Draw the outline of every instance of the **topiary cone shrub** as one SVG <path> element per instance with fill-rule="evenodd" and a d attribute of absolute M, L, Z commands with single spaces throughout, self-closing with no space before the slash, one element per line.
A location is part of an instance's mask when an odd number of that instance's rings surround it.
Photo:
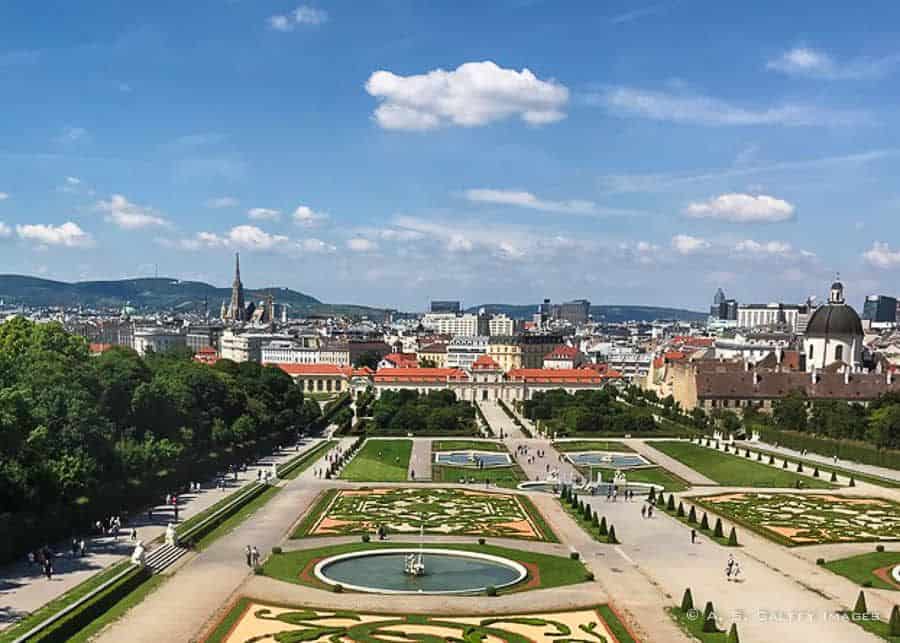
<path fill-rule="evenodd" d="M 607 522 L 605 516 L 600 519 L 598 533 L 604 536 L 608 534 Z"/>
<path fill-rule="evenodd" d="M 783 469 L 787 469 L 788 467 L 788 461 L 784 459 L 782 467 Z"/>
<path fill-rule="evenodd" d="M 798 463 L 796 471 L 799 473 L 802 473 L 804 469 L 803 470 L 803 465 L 802 463 Z"/>
<path fill-rule="evenodd" d="M 497 596 L 497 590 L 495 586 L 491 585 L 488 585 L 485 590 L 485 594 L 490 597 Z"/>
<path fill-rule="evenodd" d="M 748 458 L 752 457 L 749 449 L 746 449 L 745 453 L 745 457 Z"/>
<path fill-rule="evenodd" d="M 875 546 L 877 547 L 875 548 L 876 552 L 881 553 L 885 551 L 885 546 L 880 544 Z"/>
<path fill-rule="evenodd" d="M 570 552 L 570 559 L 575 561 L 579 560 L 580 556 L 579 552 L 575 551 L 571 551 L 573 552 Z"/>
<path fill-rule="evenodd" d="M 708 517 L 706 512 L 704 512 L 704 513 L 701 520 L 700 526 L 701 530 L 703 530 L 708 531 L 710 527 L 709 526 L 709 522 Z"/>
<path fill-rule="evenodd" d="M 723 528 L 721 518 L 716 517 L 716 520 L 713 533 L 714 537 L 719 538 L 724 537 Z"/>
<path fill-rule="evenodd" d="M 853 613 L 859 615 L 863 615 L 868 613 L 864 592 L 860 591 L 853 609 Z"/>
<path fill-rule="evenodd" d="M 762 462 L 763 458 L 762 453 L 758 451 L 756 460 L 759 462 Z"/>
<path fill-rule="evenodd" d="M 830 482 L 835 483 L 838 481 L 836 472 L 832 471 L 830 478 Z"/>
<path fill-rule="evenodd" d="M 849 487 L 855 487 L 855 479 L 852 477 L 851 476 L 849 483 Z"/>
<path fill-rule="evenodd" d="M 675 503 L 674 494 L 670 494 L 666 505 L 666 510 L 670 512 L 674 512 L 675 510 Z"/>
<path fill-rule="evenodd" d="M 609 544 L 618 544 L 619 542 L 616 536 L 614 525 L 610 525 L 607 540 Z"/>
<path fill-rule="evenodd" d="M 653 503 L 656 499 L 656 495 L 655 488 L 651 487 L 647 497 L 648 501 L 649 502 Z"/>
<path fill-rule="evenodd" d="M 592 524 L 595 528 L 599 527 L 599 516 L 598 512 L 595 511 L 592 516 L 591 520 Z"/>
<path fill-rule="evenodd" d="M 815 467 L 813 473 L 813 477 L 817 478 L 821 475 L 820 474 L 818 467 Z"/>
<path fill-rule="evenodd" d="M 739 643 L 739 638 L 736 623 L 732 623 L 731 627 L 729 631 L 726 643 Z"/>
<path fill-rule="evenodd" d="M 713 605 L 711 601 L 708 601 L 705 607 L 703 620 L 702 631 L 706 633 L 714 633 L 718 631 Z"/>
<path fill-rule="evenodd" d="M 769 465 L 774 465 L 775 463 L 775 461 L 774 456 L 770 455 L 769 458 L 769 462 L 768 460 Z"/>
<path fill-rule="evenodd" d="M 691 506 L 688 515 L 688 522 L 692 524 L 696 524 L 697 522 L 696 510 L 694 506 Z"/>
<path fill-rule="evenodd" d="M 694 609 L 694 605 L 692 595 L 690 588 L 686 588 L 684 592 L 683 597 L 681 603 L 681 611 L 685 613 L 690 610 Z"/>
<path fill-rule="evenodd" d="M 889 636 L 900 636 L 900 607 L 894 605 L 889 618 L 888 627 L 888 632 Z"/>
<path fill-rule="evenodd" d="M 728 541 L 728 546 L 738 546 L 738 541 L 735 528 L 732 526 L 729 534 Z"/>
<path fill-rule="evenodd" d="M 682 502 L 679 502 L 676 514 L 678 518 L 683 518 L 685 515 L 684 507 Z"/>

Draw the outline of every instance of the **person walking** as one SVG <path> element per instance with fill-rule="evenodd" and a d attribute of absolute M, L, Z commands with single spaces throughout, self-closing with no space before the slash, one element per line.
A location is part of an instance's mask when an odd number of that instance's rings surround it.
<path fill-rule="evenodd" d="M 86 553 L 86 543 L 84 538 L 81 538 L 79 542 L 79 553 L 80 557 L 84 557 Z"/>
<path fill-rule="evenodd" d="M 650 504 L 647 509 L 647 518 L 652 518 L 653 510 L 653 506 L 654 505 Z"/>
<path fill-rule="evenodd" d="M 249 567 L 253 566 L 252 565 L 252 552 L 251 547 L 252 546 L 248 545 L 245 547 L 245 551 L 246 565 Z"/>
<path fill-rule="evenodd" d="M 696 530 L 693 528 L 690 530 L 691 544 L 695 544 L 696 542 Z"/>
<path fill-rule="evenodd" d="M 253 545 L 251 555 L 253 566 L 255 567 L 259 566 L 260 558 L 260 554 L 256 546 Z"/>
<path fill-rule="evenodd" d="M 646 506 L 642 505 L 641 508 L 641 513 L 642 519 L 646 518 Z"/>
<path fill-rule="evenodd" d="M 135 527 L 132 527 L 130 531 L 130 538 L 132 542 L 136 541 L 137 539 L 137 531 Z"/>

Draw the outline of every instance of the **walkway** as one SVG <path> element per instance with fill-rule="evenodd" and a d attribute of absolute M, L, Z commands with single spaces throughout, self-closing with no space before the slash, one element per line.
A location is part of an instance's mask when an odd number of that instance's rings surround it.
<path fill-rule="evenodd" d="M 432 440 L 429 438 L 413 438 L 412 449 L 409 464 L 409 479 L 415 481 L 430 481 L 432 478 Z"/>
<path fill-rule="evenodd" d="M 849 460 L 838 459 L 836 463 L 833 458 L 812 453 L 801 455 L 800 451 L 777 446 L 764 442 L 758 442 L 738 441 L 742 448 L 748 447 L 752 450 L 755 448 L 794 458 L 800 458 L 829 466 L 836 466 L 843 469 L 889 479 L 900 483 L 900 471 L 883 467 L 864 464 Z"/>
<path fill-rule="evenodd" d="M 707 486 L 719 484 L 675 459 L 650 446 L 647 442 L 639 440 L 628 440 L 626 443 L 638 453 L 673 473 L 693 485 Z"/>
<path fill-rule="evenodd" d="M 134 516 L 129 520 L 123 516 L 123 529 L 117 540 L 110 536 L 87 537 L 87 555 L 83 557 L 71 557 L 70 541 L 55 545 L 54 578 L 49 581 L 41 575 L 36 567 L 32 569 L 24 562 L 7 565 L 0 569 L 0 628 L 4 628 L 46 604 L 111 565 L 130 555 L 135 547 L 128 534 L 133 526 L 137 531 L 137 539 L 147 543 L 163 536 L 167 524 L 174 519 L 172 506 L 160 505 L 152 508 L 152 518 L 147 512 Z M 215 481 L 205 481 L 198 493 L 184 493 L 179 496 L 179 522 L 203 511 L 257 476 L 257 469 L 270 470 L 272 464 L 284 462 L 298 454 L 294 449 L 288 449 L 260 460 L 246 471 L 238 474 L 237 480 L 228 475 L 225 492 L 215 488 Z M 308 440 L 300 444 L 308 446 L 312 442 Z"/>

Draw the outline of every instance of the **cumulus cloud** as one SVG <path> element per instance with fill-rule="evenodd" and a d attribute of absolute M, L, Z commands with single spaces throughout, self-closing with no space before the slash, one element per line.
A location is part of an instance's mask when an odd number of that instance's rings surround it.
<path fill-rule="evenodd" d="M 281 214 L 279 210 L 267 208 L 252 208 L 247 211 L 248 218 L 255 220 L 275 221 L 280 219 Z"/>
<path fill-rule="evenodd" d="M 291 12 L 287 14 L 272 15 L 268 20 L 269 27 L 274 30 L 284 32 L 288 32 L 292 31 L 301 25 L 314 26 L 318 26 L 327 22 L 329 18 L 328 13 L 324 10 L 305 5 L 301 5 Z"/>
<path fill-rule="evenodd" d="M 133 230 L 156 226 L 168 226 L 169 222 L 152 208 L 131 203 L 124 195 L 114 194 L 107 200 L 98 201 L 95 205 L 95 210 L 106 213 L 106 220 L 123 229 Z"/>
<path fill-rule="evenodd" d="M 233 197 L 226 196 L 208 199 L 205 203 L 206 207 L 213 209 L 221 209 L 235 207 L 239 205 L 239 200 Z"/>
<path fill-rule="evenodd" d="M 34 242 L 40 245 L 70 247 L 89 247 L 94 244 L 92 236 L 70 221 L 57 226 L 45 224 L 32 224 L 16 225 L 16 233 L 21 239 Z"/>
<path fill-rule="evenodd" d="M 900 54 L 877 58 L 869 57 L 838 61 L 826 52 L 806 47 L 793 47 L 767 63 L 767 69 L 793 76 L 801 76 L 831 80 L 854 80 L 883 78 L 895 69 L 900 63 Z"/>
<path fill-rule="evenodd" d="M 813 126 L 843 126 L 864 124 L 871 121 L 869 115 L 861 112 L 844 110 L 833 110 L 803 103 L 785 103 L 772 107 L 755 108 L 739 106 L 717 98 L 702 95 L 646 90 L 628 87 L 614 87 L 599 95 L 590 97 L 588 101 L 603 104 L 611 111 L 623 115 L 636 116 L 654 120 L 710 126 L 740 126 L 771 125 L 792 127 Z"/>
<path fill-rule="evenodd" d="M 420 75 L 402 76 L 383 70 L 375 71 L 366 82 L 366 91 L 381 102 L 374 112 L 375 121 L 383 128 L 402 130 L 429 130 L 448 125 L 471 127 L 484 125 L 516 116 L 526 123 L 537 125 L 555 122 L 565 118 L 564 108 L 569 98 L 568 88 L 553 80 L 540 80 L 527 68 L 520 71 L 502 68 L 491 61 L 465 63 L 451 71 L 436 69 Z"/>
<path fill-rule="evenodd" d="M 293 218 L 296 223 L 307 227 L 311 227 L 328 218 L 327 213 L 315 211 L 307 206 L 303 205 L 297 207 L 293 214 Z"/>
<path fill-rule="evenodd" d="M 707 218 L 736 223 L 761 223 L 780 222 L 789 220 L 794 217 L 795 206 L 784 200 L 765 195 L 753 195 L 737 193 L 727 193 L 699 202 L 692 202 L 686 207 L 685 212 L 688 216 L 695 218 Z"/>
<path fill-rule="evenodd" d="M 5 192 L 0 192 L 0 201 L 3 201 L 8 199 L 9 198 L 9 194 Z"/>
<path fill-rule="evenodd" d="M 347 248 L 355 252 L 369 252 L 377 249 L 377 244 L 371 240 L 363 237 L 354 237 L 346 241 Z"/>
<path fill-rule="evenodd" d="M 680 254 L 684 255 L 688 255 L 704 251 L 711 247 L 711 243 L 704 239 L 683 234 L 679 234 L 672 237 L 671 241 L 671 245 L 674 250 Z"/>
<path fill-rule="evenodd" d="M 494 189 L 470 189 L 465 192 L 465 197 L 470 201 L 514 206 L 555 213 L 585 215 L 597 214 L 599 210 L 594 202 L 583 200 L 576 200 L 556 201 L 540 199 L 532 193 L 525 191 Z"/>
<path fill-rule="evenodd" d="M 228 234 L 228 240 L 230 244 L 236 247 L 252 250 L 269 250 L 284 244 L 289 241 L 288 237 L 281 235 L 274 235 L 266 232 L 258 227 L 249 225 L 239 225 L 231 229 Z"/>
<path fill-rule="evenodd" d="M 792 249 L 791 244 L 783 241 L 778 241 L 758 242 L 754 240 L 743 240 L 735 244 L 734 250 L 738 252 L 761 255 L 786 255 L 790 253 Z"/>
<path fill-rule="evenodd" d="M 302 251 L 310 253 L 330 253 L 336 250 L 335 246 L 317 238 L 307 238 L 298 242 L 298 246 Z"/>
<path fill-rule="evenodd" d="M 6 224 L 0 220 L 0 239 L 4 238 L 8 238 L 12 236 L 12 231 L 10 227 Z"/>
<path fill-rule="evenodd" d="M 73 176 L 69 176 L 65 177 L 65 179 L 66 184 L 74 186 L 80 185 L 82 181 L 78 178 Z"/>
<path fill-rule="evenodd" d="M 888 243 L 875 241 L 869 250 L 864 253 L 864 259 L 870 264 L 875 267 L 885 269 L 900 267 L 900 249 L 892 250 Z"/>

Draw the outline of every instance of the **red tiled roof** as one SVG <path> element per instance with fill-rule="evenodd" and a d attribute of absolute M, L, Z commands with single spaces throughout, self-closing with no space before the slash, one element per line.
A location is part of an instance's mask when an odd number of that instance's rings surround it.
<path fill-rule="evenodd" d="M 417 357 L 415 354 L 399 353 L 392 353 L 384 356 L 383 360 L 393 364 L 398 368 L 403 368 L 414 367 L 418 365 Z"/>
<path fill-rule="evenodd" d="M 596 372 L 589 368 L 567 369 L 530 369 L 524 368 L 510 370 L 506 377 L 512 381 L 523 381 L 533 383 L 540 383 L 563 384 L 570 383 L 583 384 L 600 384 L 603 378 Z"/>
<path fill-rule="evenodd" d="M 412 367 L 400 369 L 381 369 L 376 372 L 374 378 L 376 383 L 438 383 L 450 380 L 467 380 L 468 377 L 465 372 L 456 368 L 433 368 Z"/>
<path fill-rule="evenodd" d="M 687 355 L 681 351 L 667 351 L 664 355 L 665 361 L 675 361 L 684 359 Z"/>
<path fill-rule="evenodd" d="M 610 368 L 608 364 L 604 363 L 597 363 L 595 364 L 586 364 L 584 368 L 592 370 L 599 374 L 599 375 L 605 379 L 621 378 L 623 376 L 620 372 Z"/>
<path fill-rule="evenodd" d="M 499 369 L 499 366 L 495 360 L 486 354 L 482 354 L 473 362 L 472 367 L 473 370 L 494 370 Z"/>
<path fill-rule="evenodd" d="M 446 353 L 447 349 L 447 343 L 432 343 L 421 347 L 419 350 L 420 353 Z"/>
<path fill-rule="evenodd" d="M 577 348 L 565 345 L 560 345 L 555 348 L 543 358 L 546 360 L 558 360 L 575 359 L 580 351 Z"/>

